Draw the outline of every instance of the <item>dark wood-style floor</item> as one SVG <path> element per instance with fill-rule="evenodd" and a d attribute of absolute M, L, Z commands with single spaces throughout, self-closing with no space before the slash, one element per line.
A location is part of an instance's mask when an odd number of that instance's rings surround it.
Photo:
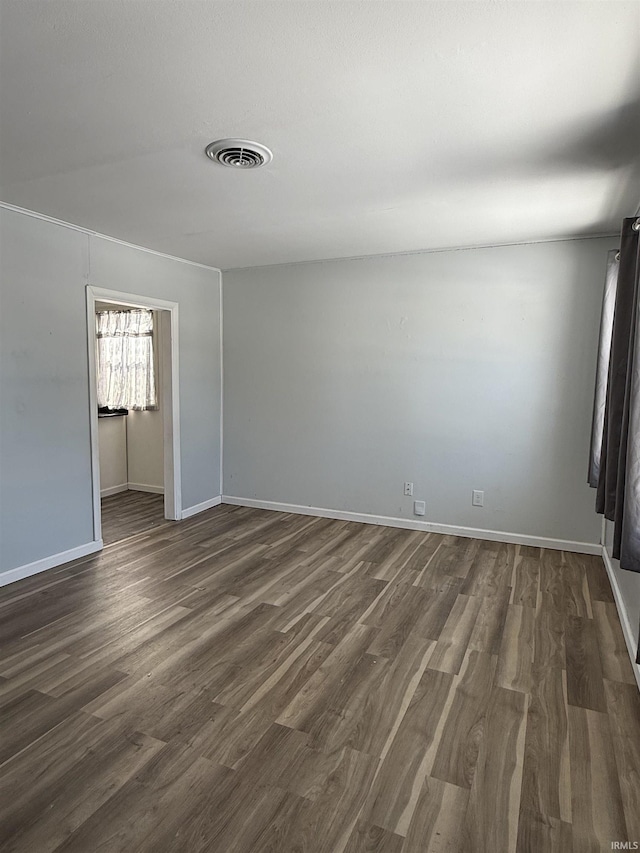
<path fill-rule="evenodd" d="M 5 851 L 238 853 L 383 852 L 581 853 L 610 850 L 612 841 L 640 841 L 640 701 L 605 572 L 600 558 L 222 505 L 182 523 L 164 525 L 106 548 L 102 553 L 0 589 L 0 716 L 0 847 Z"/>
<path fill-rule="evenodd" d="M 135 535 L 158 527 L 171 526 L 172 522 L 164 520 L 164 495 L 128 490 L 101 499 L 102 517 L 102 537 L 104 545 L 109 545 Z"/>

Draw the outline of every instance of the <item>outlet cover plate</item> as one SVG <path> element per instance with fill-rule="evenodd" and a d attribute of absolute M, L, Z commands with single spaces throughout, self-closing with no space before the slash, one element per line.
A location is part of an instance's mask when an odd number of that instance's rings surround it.
<path fill-rule="evenodd" d="M 426 512 L 426 506 L 425 501 L 414 501 L 414 514 L 418 516 L 424 516 Z"/>

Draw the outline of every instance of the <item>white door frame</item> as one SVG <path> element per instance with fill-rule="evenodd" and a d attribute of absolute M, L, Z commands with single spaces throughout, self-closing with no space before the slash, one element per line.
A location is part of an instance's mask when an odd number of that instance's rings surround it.
<path fill-rule="evenodd" d="M 164 478 L 164 518 L 171 520 L 180 520 L 182 508 L 181 485 L 179 400 L 179 304 L 174 302 L 87 285 L 87 321 L 91 455 L 94 541 L 102 541 L 101 520 L 100 477 L 99 459 L 96 354 L 96 301 L 126 304 L 135 307 L 170 312 L 170 358 L 164 358 L 166 346 L 161 353 L 162 365 L 161 409 L 163 418 Z"/>

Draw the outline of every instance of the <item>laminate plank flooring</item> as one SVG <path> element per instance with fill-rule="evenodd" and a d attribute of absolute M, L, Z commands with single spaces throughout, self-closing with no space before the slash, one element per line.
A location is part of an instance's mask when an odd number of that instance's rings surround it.
<path fill-rule="evenodd" d="M 164 495 L 128 490 L 101 499 L 102 527 L 102 536 L 104 545 L 108 545 L 148 530 L 172 525 L 164 519 Z"/>
<path fill-rule="evenodd" d="M 130 492 L 104 500 L 103 523 L 108 544 L 104 551 L 0 589 L 0 849 L 14 853 L 321 853 L 579 853 L 610 850 L 612 842 L 640 842 L 640 700 L 604 567 L 597 557 L 223 505 L 180 523 L 164 522 L 160 497 Z"/>

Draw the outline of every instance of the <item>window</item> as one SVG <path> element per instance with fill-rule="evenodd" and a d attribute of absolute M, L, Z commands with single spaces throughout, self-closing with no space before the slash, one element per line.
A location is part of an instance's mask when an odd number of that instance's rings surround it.
<path fill-rule="evenodd" d="M 97 365 L 98 381 L 97 386 L 98 408 L 111 410 L 122 409 L 144 410 L 157 408 L 153 346 L 153 312 L 145 309 L 99 311 L 96 316 L 97 352 Z"/>

